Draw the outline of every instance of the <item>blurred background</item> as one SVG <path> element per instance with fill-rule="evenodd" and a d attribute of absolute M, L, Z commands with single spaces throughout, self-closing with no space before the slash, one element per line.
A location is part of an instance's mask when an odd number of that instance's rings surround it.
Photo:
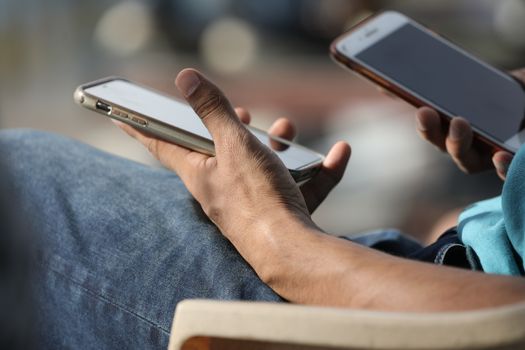
<path fill-rule="evenodd" d="M 525 0 L 263 0 L 157 0 L 153 1 L 65 0 L 0 0 L 0 127 L 5 128 L 34 128 L 63 134 L 107 151 L 145 163 L 158 166 L 145 150 L 117 129 L 106 118 L 74 105 L 72 95 L 76 86 L 109 75 L 123 76 L 171 94 L 176 94 L 173 80 L 179 70 L 189 66 L 198 68 L 220 85 L 236 106 L 244 106 L 252 112 L 254 126 L 266 128 L 278 117 L 286 116 L 294 120 L 300 131 L 299 142 L 324 154 L 336 140 L 346 140 L 353 146 L 353 156 L 344 179 L 314 215 L 316 222 L 329 233 L 344 234 L 385 227 L 397 227 L 424 240 L 450 223 L 450 214 L 471 202 L 498 194 L 502 183 L 493 174 L 465 175 L 459 172 L 448 158 L 418 138 L 414 126 L 414 109 L 405 103 L 383 95 L 376 88 L 334 64 L 328 56 L 328 47 L 331 41 L 357 21 L 374 12 L 386 9 L 398 10 L 436 30 L 482 58 L 504 69 L 525 66 Z"/>

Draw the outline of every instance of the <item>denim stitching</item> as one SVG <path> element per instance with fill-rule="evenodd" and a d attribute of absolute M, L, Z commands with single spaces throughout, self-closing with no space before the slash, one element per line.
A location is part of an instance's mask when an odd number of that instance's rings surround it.
<path fill-rule="evenodd" d="M 46 266 L 49 270 L 63 277 L 72 282 L 92 296 L 100 300 L 116 307 L 121 310 L 134 316 L 154 327 L 159 329 L 164 332 L 169 336 L 170 332 L 161 326 L 156 324 L 152 321 L 137 313 L 111 300 L 106 297 L 95 292 L 85 287 L 78 281 L 69 276 L 57 271 L 49 266 Z M 45 263 L 41 265 L 46 265 Z"/>
<path fill-rule="evenodd" d="M 464 245 L 456 243 L 449 243 L 440 248 L 434 260 L 435 265 L 436 264 L 443 265 L 446 254 L 451 248 L 456 247 L 464 247 Z"/>

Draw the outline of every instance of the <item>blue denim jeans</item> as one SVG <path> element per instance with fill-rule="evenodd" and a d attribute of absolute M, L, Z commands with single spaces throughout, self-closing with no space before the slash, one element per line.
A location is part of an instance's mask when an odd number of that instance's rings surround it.
<path fill-rule="evenodd" d="M 203 298 L 276 301 L 283 300 L 260 280 L 252 269 L 206 217 L 176 175 L 168 170 L 152 168 L 104 153 L 86 145 L 46 133 L 30 131 L 1 131 L 0 147 L 3 151 L 2 168 L 7 168 L 11 185 L 18 198 L 20 216 L 31 221 L 38 259 L 33 281 L 39 346 L 46 349 L 68 348 L 91 349 L 166 349 L 172 320 L 177 302 L 187 298 Z"/>
<path fill-rule="evenodd" d="M 168 170 L 149 167 L 102 152 L 91 147 L 62 137 L 41 132 L 16 130 L 0 132 L 1 169 L 7 170 L 10 190 L 17 196 L 17 213 L 32 225 L 31 239 L 36 248 L 33 287 L 37 340 L 39 347 L 46 349 L 68 348 L 95 349 L 118 348 L 163 349 L 167 347 L 172 318 L 178 301 L 189 298 L 202 298 L 269 301 L 284 301 L 257 277 L 253 270 L 207 218 L 176 175 Z M 389 231 L 356 238 L 357 243 L 373 246 L 385 239 L 396 242 L 397 249 L 405 256 L 421 248 L 417 243 L 403 238 L 399 233 Z"/>

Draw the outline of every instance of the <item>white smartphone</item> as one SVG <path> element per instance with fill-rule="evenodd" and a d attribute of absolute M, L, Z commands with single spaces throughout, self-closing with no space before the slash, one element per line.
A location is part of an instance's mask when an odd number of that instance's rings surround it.
<path fill-rule="evenodd" d="M 109 77 L 79 86 L 75 91 L 74 96 L 75 101 L 82 106 L 123 122 L 165 140 L 208 155 L 214 155 L 215 153 L 212 137 L 200 119 L 189 105 L 183 102 L 146 87 L 118 77 Z M 313 176 L 320 168 L 324 159 L 322 155 L 302 146 L 274 136 L 269 136 L 266 132 L 250 126 L 245 127 L 264 144 L 274 151 L 289 170 L 296 182 L 304 182 Z"/>
<path fill-rule="evenodd" d="M 462 116 L 470 122 L 478 140 L 489 146 L 493 151 L 506 150 L 514 153 L 525 141 L 525 90 L 523 84 L 509 74 L 486 63 L 415 21 L 398 12 L 388 11 L 370 17 L 335 40 L 331 47 L 331 54 L 337 62 L 361 75 L 417 107 L 428 106 L 436 110 L 446 122 L 456 116 Z"/>

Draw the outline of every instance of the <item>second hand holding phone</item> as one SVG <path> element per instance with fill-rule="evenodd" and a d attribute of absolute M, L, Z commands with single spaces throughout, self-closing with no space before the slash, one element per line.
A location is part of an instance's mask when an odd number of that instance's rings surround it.
<path fill-rule="evenodd" d="M 508 74 L 484 62 L 418 23 L 397 12 L 387 11 L 368 18 L 335 40 L 331 47 L 331 54 L 337 62 L 370 80 L 384 89 L 398 96 L 417 107 L 426 106 L 434 108 L 446 122 L 457 115 L 469 120 L 477 139 L 490 147 L 493 151 L 504 150 L 514 153 L 525 141 L 525 91 L 522 84 Z"/>

